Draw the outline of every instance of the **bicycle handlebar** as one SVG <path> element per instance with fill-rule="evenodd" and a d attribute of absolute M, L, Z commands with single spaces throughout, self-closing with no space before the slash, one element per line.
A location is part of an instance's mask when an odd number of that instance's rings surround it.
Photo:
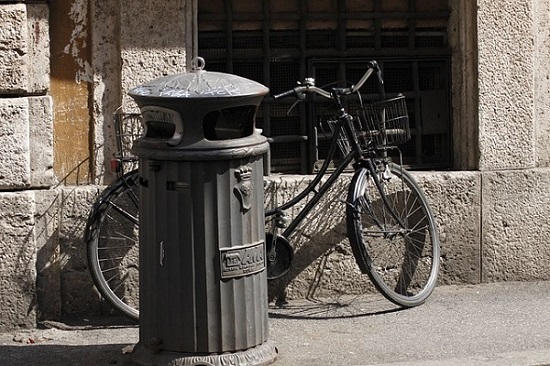
<path fill-rule="evenodd" d="M 274 95 L 273 98 L 276 99 L 282 98 L 285 97 L 292 95 L 299 92 L 294 89 L 297 89 L 298 87 L 290 90 L 288 90 L 279 94 Z M 300 87 L 300 88 L 304 88 L 302 87 Z"/>
<path fill-rule="evenodd" d="M 382 77 L 382 73 L 376 61 L 372 60 L 367 62 L 367 70 L 357 83 L 348 88 L 334 88 L 333 91 L 341 95 L 348 95 L 354 93 L 359 90 L 372 74 L 373 72 L 377 73 L 379 93 L 382 100 L 385 99 L 385 93 L 384 82 Z M 299 99 L 305 99 L 305 94 L 314 93 L 329 99 L 333 99 L 333 94 L 323 89 L 319 88 L 314 85 L 314 79 L 308 78 L 296 87 L 273 96 L 274 99 L 278 99 L 289 96 L 294 95 Z"/>
<path fill-rule="evenodd" d="M 292 89 L 273 96 L 274 99 L 278 99 L 284 97 L 292 95 L 296 95 L 300 99 L 306 98 L 304 94 L 315 93 L 329 99 L 333 98 L 330 93 L 324 90 L 313 85 L 301 85 Z"/>

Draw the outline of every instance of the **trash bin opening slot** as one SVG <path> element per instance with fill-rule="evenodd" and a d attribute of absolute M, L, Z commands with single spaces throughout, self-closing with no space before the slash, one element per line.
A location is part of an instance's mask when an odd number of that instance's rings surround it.
<path fill-rule="evenodd" d="M 181 140 L 183 136 L 183 124 L 180 115 L 175 111 L 160 107 L 146 107 L 142 109 L 143 123 L 145 128 L 144 137 L 146 139 L 161 140 L 166 142 L 171 145 L 177 145 Z"/>
<path fill-rule="evenodd" d="M 150 138 L 170 139 L 174 135 L 175 131 L 175 125 L 168 122 L 158 121 L 146 121 L 147 128 L 147 132 L 145 137 Z"/>
<path fill-rule="evenodd" d="M 254 120 L 257 108 L 255 105 L 247 105 L 245 106 L 241 106 L 222 109 L 210 112 L 204 117 L 203 126 L 204 137 L 208 140 L 224 140 L 240 138 L 251 136 L 254 131 Z"/>

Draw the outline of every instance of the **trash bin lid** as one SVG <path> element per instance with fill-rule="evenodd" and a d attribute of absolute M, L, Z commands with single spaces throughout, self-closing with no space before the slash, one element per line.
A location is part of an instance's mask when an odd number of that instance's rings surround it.
<path fill-rule="evenodd" d="M 259 83 L 236 75 L 218 72 L 209 72 L 204 70 L 205 62 L 203 58 L 199 57 L 192 60 L 192 70 L 188 73 L 184 73 L 167 76 L 156 79 L 130 90 L 129 95 L 133 97 L 150 97 L 192 99 L 221 98 L 252 96 L 261 96 L 266 94 L 270 91 L 267 87 Z"/>

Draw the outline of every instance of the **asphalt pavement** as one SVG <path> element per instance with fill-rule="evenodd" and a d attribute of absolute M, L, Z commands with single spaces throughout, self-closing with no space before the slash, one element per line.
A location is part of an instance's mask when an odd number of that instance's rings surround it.
<path fill-rule="evenodd" d="M 550 366 L 550 282 L 506 282 L 471 286 L 442 286 L 437 288 L 425 304 L 411 309 L 399 309 L 379 295 L 341 296 L 331 298 L 291 301 L 283 308 L 269 306 L 270 339 L 278 349 L 278 357 L 273 366 L 316 366 L 320 365 L 357 366 L 378 365 L 409 366 L 498 366 L 514 365 L 537 366 Z M 0 366 L 133 365 L 132 348 L 139 341 L 138 326 L 122 318 L 73 319 L 60 323 L 53 322 L 42 324 L 41 329 L 23 329 L 0 333 Z"/>

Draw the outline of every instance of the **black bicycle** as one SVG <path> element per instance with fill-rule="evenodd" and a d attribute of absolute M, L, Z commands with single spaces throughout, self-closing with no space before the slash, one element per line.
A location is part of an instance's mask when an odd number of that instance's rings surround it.
<path fill-rule="evenodd" d="M 272 231 L 266 236 L 268 278 L 274 279 L 282 276 L 289 270 L 292 257 L 292 248 L 287 239 L 340 176 L 343 171 L 351 165 L 355 172 L 349 186 L 346 202 L 346 214 L 347 232 L 355 259 L 361 271 L 367 274 L 377 289 L 388 299 L 398 305 L 409 307 L 420 305 L 428 298 L 436 285 L 439 268 L 440 246 L 435 218 L 422 191 L 412 176 L 403 167 L 401 157 L 396 164 L 388 155 L 389 150 L 398 150 L 397 146 L 410 138 L 409 121 L 404 95 L 386 100 L 382 73 L 376 61 L 369 61 L 367 65 L 367 70 L 358 83 L 349 87 L 325 89 L 316 87 L 313 79 L 307 79 L 295 88 L 274 96 L 275 99 L 294 95 L 299 102 L 312 94 L 331 100 L 337 112 L 336 118 L 325 121 L 333 132 L 330 147 L 324 163 L 310 184 L 298 195 L 287 203 L 266 212 L 266 216 L 272 218 Z M 380 101 L 369 104 L 364 103 L 359 90 L 372 74 L 376 74 Z M 311 198 L 288 225 L 286 222 L 284 211 L 306 198 Z M 326 173 L 338 150 L 342 156 L 332 173 L 326 178 Z M 348 113 L 346 105 L 347 99 L 353 99 L 349 104 L 355 104 L 355 115 Z"/>
<path fill-rule="evenodd" d="M 326 159 L 314 178 L 302 192 L 285 204 L 266 211 L 266 226 L 272 226 L 266 234 L 267 266 L 268 279 L 276 279 L 287 273 L 292 263 L 293 249 L 289 242 L 289 237 L 346 169 L 353 168 L 354 174 L 348 189 L 346 212 L 347 232 L 355 259 L 361 271 L 367 274 L 377 289 L 390 301 L 404 307 L 417 306 L 426 301 L 436 285 L 439 268 L 440 249 L 436 221 L 422 190 L 403 166 L 397 146 L 410 138 L 409 121 L 404 95 L 386 99 L 382 73 L 376 61 L 366 63 L 367 70 L 358 83 L 349 87 L 332 87 L 328 89 L 316 87 L 313 79 L 307 79 L 295 88 L 274 96 L 274 100 L 292 96 L 301 102 L 314 94 L 332 102 L 335 108 L 335 117 L 322 122 L 330 127 L 330 145 Z M 131 171 L 107 188 L 95 205 L 90 214 L 87 233 L 89 264 L 97 287 L 107 300 L 127 315 L 137 318 L 139 314 L 137 304 L 125 301 L 127 293 L 136 291 L 135 274 L 138 270 L 137 255 L 130 256 L 137 248 L 137 209 L 139 202 L 136 192 L 138 181 L 137 172 Z M 373 74 L 377 77 L 379 101 L 365 104 L 359 90 Z M 307 197 L 311 198 L 294 218 L 288 223 L 284 212 Z M 335 162 L 334 170 L 327 176 L 327 172 L 331 163 Z M 398 162 L 394 162 L 390 155 L 397 155 Z M 353 105 L 353 114 L 349 113 L 349 105 Z M 342 157 L 336 162 L 337 153 Z"/>

